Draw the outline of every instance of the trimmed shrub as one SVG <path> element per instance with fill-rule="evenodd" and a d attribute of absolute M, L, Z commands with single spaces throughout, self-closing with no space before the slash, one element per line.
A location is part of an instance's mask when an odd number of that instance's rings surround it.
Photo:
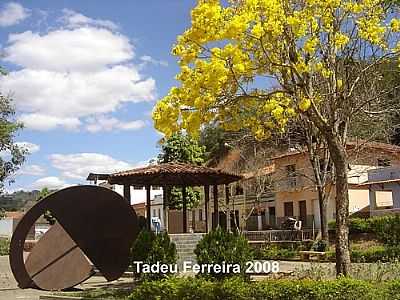
<path fill-rule="evenodd" d="M 154 264 L 158 262 L 161 264 L 175 264 L 177 260 L 177 253 L 175 244 L 171 241 L 167 233 L 160 233 L 156 235 L 154 232 L 143 229 L 139 234 L 132 247 L 131 252 L 131 261 L 141 261 L 147 264 Z M 135 277 L 138 278 L 158 279 L 167 276 L 171 274 L 161 274 L 163 273 L 151 274 L 135 273 Z"/>
<path fill-rule="evenodd" d="M 1 238 L 0 239 L 0 255 L 9 255 L 10 241 L 9 239 Z"/>
<path fill-rule="evenodd" d="M 203 236 L 197 245 L 194 251 L 196 255 L 197 261 L 200 264 L 221 264 L 224 262 L 228 264 L 239 264 L 241 268 L 242 274 L 244 277 L 244 272 L 246 268 L 246 262 L 253 258 L 253 251 L 246 238 L 238 233 L 231 233 L 219 227 Z M 209 276 L 217 278 L 232 276 L 232 274 L 214 273 L 209 274 L 199 274 L 202 276 Z"/>
<path fill-rule="evenodd" d="M 257 251 L 256 252 L 256 258 L 262 260 L 271 260 L 286 259 L 290 260 L 297 256 L 298 252 L 297 247 L 293 246 L 285 246 L 279 245 L 281 246 L 270 244 L 268 244 Z"/>
<path fill-rule="evenodd" d="M 248 282 L 241 278 L 235 277 L 227 278 L 222 281 L 210 281 L 203 278 L 178 278 L 176 277 L 159 281 L 145 282 L 134 290 L 128 299 L 143 300 L 175 300 L 179 299 L 192 300 L 249 300 L 263 299 L 278 300 L 301 300 L 305 299 L 312 300 L 350 300 L 361 299 L 366 300 L 399 299 L 400 283 L 399 281 L 388 282 L 381 284 L 347 278 L 342 278 L 335 280 L 320 281 L 310 280 L 267 280 L 259 282 Z"/>
<path fill-rule="evenodd" d="M 373 218 L 369 219 L 370 226 L 372 230 L 382 242 L 388 245 L 400 245 L 400 215 L 394 215 L 392 216 L 385 216 Z"/>

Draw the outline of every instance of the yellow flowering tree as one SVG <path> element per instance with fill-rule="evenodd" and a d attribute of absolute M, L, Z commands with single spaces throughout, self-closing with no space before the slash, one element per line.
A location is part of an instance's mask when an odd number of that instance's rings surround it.
<path fill-rule="evenodd" d="M 348 209 L 347 160 L 345 147 L 348 125 L 355 114 L 368 111 L 381 92 L 376 87 L 382 85 L 380 76 L 376 76 L 380 66 L 397 56 L 400 49 L 398 38 L 400 27 L 397 8 L 382 0 L 232 0 L 225 4 L 217 0 L 200 0 L 191 13 L 192 25 L 178 39 L 172 51 L 179 59 L 181 69 L 176 78 L 181 84 L 171 89 L 168 95 L 158 102 L 153 113 L 154 127 L 168 136 L 176 131 L 184 129 L 193 136 L 197 136 L 202 124 L 217 122 L 226 130 L 234 131 L 245 128 L 252 132 L 258 140 L 267 139 L 273 131 L 284 131 L 289 120 L 300 116 L 309 121 L 326 141 L 335 168 L 336 182 L 336 238 L 337 274 L 348 274 L 350 259 L 348 244 Z"/>

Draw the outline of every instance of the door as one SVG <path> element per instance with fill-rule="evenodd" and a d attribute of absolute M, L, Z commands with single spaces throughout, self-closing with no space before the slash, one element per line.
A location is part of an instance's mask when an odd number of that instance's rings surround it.
<path fill-rule="evenodd" d="M 299 201 L 299 220 L 302 221 L 302 225 L 304 228 L 307 224 L 306 225 L 307 219 L 307 212 L 306 201 Z"/>
<path fill-rule="evenodd" d="M 293 212 L 293 202 L 285 202 L 284 205 L 284 216 L 287 217 L 293 217 L 294 213 Z"/>
<path fill-rule="evenodd" d="M 277 226 L 276 225 L 276 216 L 275 207 L 270 207 L 268 208 L 269 218 L 269 224 L 273 227 Z"/>

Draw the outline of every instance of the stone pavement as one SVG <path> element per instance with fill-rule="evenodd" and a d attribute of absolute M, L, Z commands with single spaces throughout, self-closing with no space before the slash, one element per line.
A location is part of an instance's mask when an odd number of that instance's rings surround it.
<path fill-rule="evenodd" d="M 12 300 L 17 299 L 38 300 L 40 295 L 47 295 L 51 293 L 49 292 L 36 290 L 34 289 L 22 289 L 18 288 L 11 271 L 9 264 L 8 256 L 0 256 L 0 300 Z M 99 287 L 104 287 L 108 285 L 113 285 L 122 283 L 127 282 L 132 282 L 132 278 L 122 278 L 117 281 L 111 282 L 107 282 L 103 277 L 99 276 L 93 276 L 88 280 L 84 283 L 76 287 L 78 289 L 91 289 Z"/>

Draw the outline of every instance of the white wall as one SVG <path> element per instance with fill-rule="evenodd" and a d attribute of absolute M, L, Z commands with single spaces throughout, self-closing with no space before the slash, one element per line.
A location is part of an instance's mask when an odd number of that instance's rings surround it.
<path fill-rule="evenodd" d="M 13 219 L 3 219 L 1 220 L 0 221 L 0 236 L 4 236 L 11 237 L 13 233 Z"/>

